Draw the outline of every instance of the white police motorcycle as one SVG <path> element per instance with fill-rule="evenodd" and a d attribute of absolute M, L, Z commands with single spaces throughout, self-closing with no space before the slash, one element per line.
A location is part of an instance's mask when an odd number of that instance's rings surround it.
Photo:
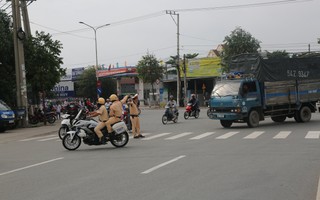
<path fill-rule="evenodd" d="M 73 124 L 74 130 L 68 131 L 64 137 L 63 136 L 62 142 L 63 146 L 68 150 L 76 150 L 81 144 L 81 139 L 85 144 L 90 145 L 103 145 L 107 143 L 101 143 L 98 138 L 94 131 L 94 129 L 98 123 L 95 119 L 88 119 L 86 120 L 78 120 Z M 126 124 L 122 120 L 112 125 L 113 132 L 109 133 L 107 132 L 107 128 L 105 127 L 101 130 L 106 142 L 110 141 L 113 146 L 118 147 L 123 147 L 127 144 L 129 140 L 129 136 Z"/>

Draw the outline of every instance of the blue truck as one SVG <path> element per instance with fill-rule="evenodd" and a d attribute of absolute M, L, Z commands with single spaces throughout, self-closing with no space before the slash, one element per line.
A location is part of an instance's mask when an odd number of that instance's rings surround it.
<path fill-rule="evenodd" d="M 216 82 L 212 92 L 209 104 L 210 108 L 210 119 L 220 120 L 220 124 L 226 128 L 231 127 L 233 123 L 246 123 L 250 127 L 255 127 L 259 126 L 259 122 L 263 120 L 267 117 L 271 117 L 274 122 L 283 122 L 288 118 L 294 118 L 296 122 L 309 122 L 312 114 L 317 110 L 316 104 L 320 99 L 320 58 L 295 59 L 287 58 L 288 59 L 265 60 L 260 57 L 256 57 L 248 62 L 243 61 L 234 63 L 234 69 L 242 71 L 241 76 L 236 77 L 234 76 L 230 79 L 223 80 Z"/>
<path fill-rule="evenodd" d="M 0 132 L 4 132 L 9 127 L 14 126 L 15 120 L 15 116 L 14 112 L 6 103 L 1 100 L 0 101 Z"/>

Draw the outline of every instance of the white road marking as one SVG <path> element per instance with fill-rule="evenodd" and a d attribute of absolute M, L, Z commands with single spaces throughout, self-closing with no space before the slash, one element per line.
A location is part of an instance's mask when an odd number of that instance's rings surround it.
<path fill-rule="evenodd" d="M 319 178 L 318 184 L 317 193 L 316 200 L 320 200 L 320 176 Z"/>
<path fill-rule="evenodd" d="M 38 139 L 52 137 L 57 135 L 49 135 L 45 136 L 33 137 L 31 138 L 19 140 L 20 141 L 26 141 L 37 140 Z"/>
<path fill-rule="evenodd" d="M 307 139 L 319 139 L 320 135 L 320 131 L 308 131 L 307 135 L 304 137 Z"/>
<path fill-rule="evenodd" d="M 217 139 L 226 139 L 240 132 L 229 132 L 216 138 Z"/>
<path fill-rule="evenodd" d="M 147 137 L 140 140 L 149 140 L 161 137 L 171 134 L 172 133 L 160 133 L 162 134 L 153 135 L 155 136 Z"/>
<path fill-rule="evenodd" d="M 288 137 L 291 133 L 291 131 L 280 131 L 277 135 L 272 138 L 275 139 L 284 139 Z"/>
<path fill-rule="evenodd" d="M 166 140 L 172 140 L 180 138 L 188 135 L 192 134 L 192 132 L 185 132 L 180 134 L 167 138 L 164 139 Z"/>
<path fill-rule="evenodd" d="M 186 157 L 185 155 L 182 155 L 173 159 L 158 165 L 147 170 L 143 172 L 140 173 L 142 174 L 147 174 L 152 172 L 156 170 L 169 164 L 179 160 L 180 159 Z"/>
<path fill-rule="evenodd" d="M 197 136 L 190 138 L 190 140 L 196 140 L 201 139 L 205 137 L 209 136 L 215 133 L 216 132 L 207 132 L 202 134 L 201 134 Z"/>
<path fill-rule="evenodd" d="M 150 135 L 152 133 L 141 133 L 141 135 L 146 136 Z M 133 139 L 133 136 L 131 132 L 129 138 L 132 139 Z"/>
<path fill-rule="evenodd" d="M 58 158 L 50 160 L 35 164 L 24 167 L 9 171 L 2 173 L 0 173 L 0 176 L 5 175 L 19 171 L 34 167 L 46 164 L 52 162 L 59 160 L 64 159 L 64 157 L 59 157 L 61 158 Z"/>
<path fill-rule="evenodd" d="M 51 137 L 53 138 L 49 138 L 38 140 L 36 140 L 41 142 L 44 141 L 55 140 L 59 138 L 60 137 Z"/>
<path fill-rule="evenodd" d="M 254 132 L 243 138 L 244 139 L 254 139 L 258 137 L 264 133 L 264 131 L 254 131 Z"/>

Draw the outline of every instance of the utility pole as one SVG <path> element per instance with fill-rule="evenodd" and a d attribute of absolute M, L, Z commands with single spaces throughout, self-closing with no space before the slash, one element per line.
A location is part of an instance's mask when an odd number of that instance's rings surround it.
<path fill-rule="evenodd" d="M 26 1 L 28 0 L 20 0 L 21 2 L 21 8 L 23 20 L 24 29 L 27 37 L 30 37 L 31 35 L 31 31 L 29 17 L 27 9 L 27 6 Z"/>
<path fill-rule="evenodd" d="M 187 99 L 187 87 L 186 72 L 186 56 L 184 53 L 183 60 L 183 68 L 184 72 L 183 70 L 184 74 L 184 104 L 186 107 Z"/>
<path fill-rule="evenodd" d="M 25 109 L 25 117 L 23 120 L 23 125 L 25 128 L 28 124 L 28 106 L 27 95 L 26 78 L 25 67 L 24 50 L 22 41 L 25 39 L 25 33 L 22 29 L 21 22 L 20 7 L 19 0 L 12 0 L 13 25 L 13 36 L 14 42 L 15 64 L 16 77 L 17 97 L 17 106 L 21 108 L 21 107 Z"/>
<path fill-rule="evenodd" d="M 177 67 L 177 103 L 179 106 L 180 100 L 180 90 L 181 86 L 180 73 L 180 59 L 179 38 L 180 35 L 179 30 L 179 13 L 175 12 L 177 11 L 170 10 L 166 10 L 166 14 L 170 14 L 170 16 L 175 15 L 177 16 L 177 21 L 174 20 L 174 18 L 172 18 L 174 21 L 177 27 L 177 59 L 176 63 Z"/>

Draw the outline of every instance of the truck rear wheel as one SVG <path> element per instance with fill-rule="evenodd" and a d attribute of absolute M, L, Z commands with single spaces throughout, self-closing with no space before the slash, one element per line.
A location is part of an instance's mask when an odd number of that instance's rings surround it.
<path fill-rule="evenodd" d="M 226 120 L 220 120 L 221 125 L 225 128 L 230 128 L 233 122 L 234 121 Z"/>
<path fill-rule="evenodd" d="M 276 122 L 280 123 L 285 121 L 286 120 L 286 116 L 277 116 L 275 117 L 271 117 L 271 119 L 275 122 Z"/>
<path fill-rule="evenodd" d="M 308 106 L 304 106 L 299 110 L 298 114 L 299 112 L 299 117 L 301 121 L 302 122 L 306 122 L 310 121 L 312 113 L 310 108 Z"/>
<path fill-rule="evenodd" d="M 257 127 L 259 124 L 259 120 L 260 120 L 258 111 L 254 110 L 250 111 L 247 121 L 248 126 L 252 128 L 255 127 Z"/>

